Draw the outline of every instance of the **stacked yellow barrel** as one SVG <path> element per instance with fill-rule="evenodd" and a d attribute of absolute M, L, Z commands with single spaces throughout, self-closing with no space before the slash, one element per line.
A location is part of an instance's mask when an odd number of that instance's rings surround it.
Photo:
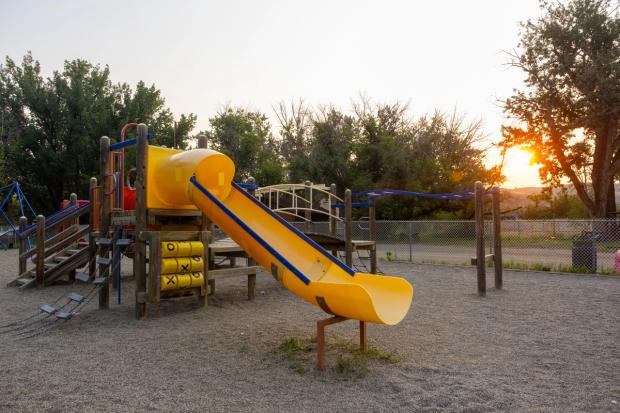
<path fill-rule="evenodd" d="M 202 287 L 204 284 L 204 261 L 203 259 L 204 247 L 203 243 L 199 241 L 167 241 L 161 243 L 161 271 L 160 290 L 164 291 L 185 289 Z"/>

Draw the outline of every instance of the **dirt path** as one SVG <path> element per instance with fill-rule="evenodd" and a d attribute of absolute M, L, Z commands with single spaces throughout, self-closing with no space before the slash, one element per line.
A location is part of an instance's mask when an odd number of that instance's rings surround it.
<path fill-rule="evenodd" d="M 403 275 L 413 283 L 417 293 L 410 314 L 396 327 L 370 325 L 369 342 L 383 353 L 396 355 L 397 363 L 371 361 L 365 374 L 350 376 L 336 370 L 337 355 L 328 355 L 329 370 L 321 374 L 314 370 L 314 351 L 305 354 L 294 363 L 279 348 L 286 339 L 304 339 L 314 336 L 315 321 L 326 315 L 280 287 L 269 275 L 259 275 L 257 300 L 246 302 L 244 278 L 220 282 L 211 306 L 201 310 L 191 298 L 150 306 L 148 320 L 133 320 L 133 289 L 130 280 L 124 284 L 123 305 L 114 305 L 110 311 L 97 311 L 93 303 L 76 319 L 43 336 L 22 342 L 1 334 L 0 379 L 0 411 L 77 411 L 177 411 L 200 412 L 263 411 L 461 411 L 466 412 L 517 411 L 620 411 L 620 278 L 513 272 L 505 273 L 505 292 L 490 291 L 485 299 L 475 295 L 474 269 L 381 262 L 384 272 Z M 63 286 L 21 292 L 3 287 L 16 271 L 15 251 L 0 252 L 0 325 L 30 312 L 41 303 L 51 301 L 69 287 Z M 332 345 L 356 339 L 357 328 L 353 322 L 331 326 L 327 338 Z"/>

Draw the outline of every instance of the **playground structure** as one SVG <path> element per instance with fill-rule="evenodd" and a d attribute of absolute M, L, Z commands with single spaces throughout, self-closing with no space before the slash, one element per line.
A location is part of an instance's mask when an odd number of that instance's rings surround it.
<path fill-rule="evenodd" d="M 365 347 L 366 321 L 392 325 L 398 323 L 408 312 L 413 296 L 412 286 L 402 278 L 356 272 L 336 258 L 264 205 L 251 193 L 232 182 L 236 166 L 223 154 L 206 149 L 206 139 L 200 138 L 198 149 L 184 151 L 149 145 L 147 126 L 128 125 L 137 129 L 137 139 L 125 141 L 124 130 L 118 143 L 111 145 L 108 137 L 102 137 L 100 143 L 100 165 L 101 185 L 91 178 L 91 202 L 79 208 L 76 196 L 72 196 L 71 206 L 58 212 L 50 221 L 39 215 L 36 224 L 23 230 L 21 236 L 40 232 L 38 247 L 20 253 L 20 271 L 23 259 L 36 255 L 37 268 L 33 271 L 25 268 L 13 285 L 42 287 L 65 273 L 72 279 L 94 285 L 86 296 L 71 292 L 67 301 L 78 303 L 65 312 L 51 305 L 41 306 L 43 318 L 53 317 L 67 321 L 77 314 L 77 310 L 97 294 L 100 308 L 110 308 L 110 288 L 113 284 L 120 296 L 120 264 L 129 247 L 133 247 L 133 270 L 136 286 L 135 300 L 136 318 L 146 317 L 147 306 L 163 299 L 191 294 L 198 296 L 202 305 L 208 304 L 207 295 L 213 293 L 217 278 L 244 275 L 248 277 L 248 299 L 254 299 L 257 263 L 268 271 L 284 287 L 334 317 L 317 322 L 317 337 L 324 337 L 324 326 L 351 318 L 360 321 L 360 344 Z M 124 149 L 135 144 L 136 153 L 135 209 L 126 211 L 124 203 Z M 53 226 L 69 225 L 74 228 L 70 234 L 65 230 L 54 236 L 54 244 L 45 240 L 45 233 Z M 213 242 L 212 223 L 217 224 L 232 240 Z M 86 211 L 91 211 L 89 227 L 80 228 L 76 219 Z M 319 340 L 319 368 L 324 367 L 324 344 Z M 216 257 L 229 259 L 231 265 L 222 269 L 216 261 Z M 45 270 L 55 266 L 45 262 L 46 257 L 57 262 L 53 275 Z M 236 257 L 247 257 L 247 266 L 236 266 Z M 87 264 L 88 273 L 75 271 Z M 88 242 L 80 241 L 87 234 Z M 65 244 L 80 247 L 70 249 Z"/>

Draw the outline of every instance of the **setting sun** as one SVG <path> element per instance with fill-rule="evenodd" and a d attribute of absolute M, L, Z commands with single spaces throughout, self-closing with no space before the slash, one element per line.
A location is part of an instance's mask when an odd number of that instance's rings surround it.
<path fill-rule="evenodd" d="M 503 186 L 510 187 L 518 187 L 539 186 L 541 185 L 538 172 L 539 168 L 538 164 L 532 164 L 532 153 L 525 149 L 515 147 L 508 150 L 505 157 L 504 164 L 504 174 L 507 179 Z"/>

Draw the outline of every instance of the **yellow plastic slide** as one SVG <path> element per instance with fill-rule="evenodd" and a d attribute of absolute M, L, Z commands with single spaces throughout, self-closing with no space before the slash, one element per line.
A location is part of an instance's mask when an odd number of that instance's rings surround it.
<path fill-rule="evenodd" d="M 401 277 L 383 276 L 355 272 L 280 217 L 255 198 L 232 182 L 235 170 L 233 162 L 226 156 L 218 152 L 202 149 L 183 151 L 150 146 L 148 156 L 147 207 L 152 208 L 199 208 L 286 288 L 310 303 L 318 306 L 328 313 L 358 320 L 393 325 L 401 321 L 409 310 L 413 296 L 413 287 Z"/>

